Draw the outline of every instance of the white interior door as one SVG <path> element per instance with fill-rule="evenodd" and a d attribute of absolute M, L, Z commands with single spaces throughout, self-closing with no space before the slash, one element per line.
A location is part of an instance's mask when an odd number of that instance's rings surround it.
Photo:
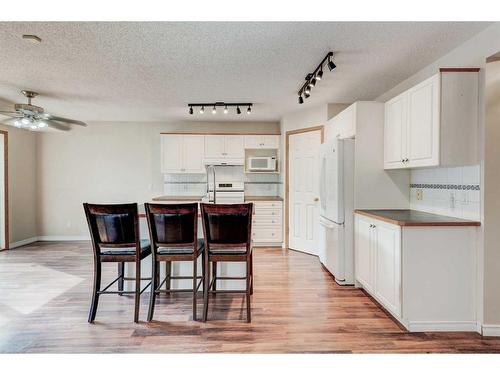
<path fill-rule="evenodd" d="M 289 138 L 289 209 L 289 248 L 317 255 L 318 253 L 319 205 L 319 182 L 320 160 L 319 153 L 321 142 L 321 133 L 319 130 L 291 135 Z"/>
<path fill-rule="evenodd" d="M 5 162 L 6 164 L 5 155 L 5 148 L 6 136 L 4 133 L 0 133 L 0 249 L 6 248 L 6 222 L 7 218 L 5 216 L 5 205 L 6 201 L 5 196 L 6 191 L 5 186 L 7 182 L 5 179 Z"/>

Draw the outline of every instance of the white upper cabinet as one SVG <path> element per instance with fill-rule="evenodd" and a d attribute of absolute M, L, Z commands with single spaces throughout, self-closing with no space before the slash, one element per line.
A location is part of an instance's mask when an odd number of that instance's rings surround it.
<path fill-rule="evenodd" d="M 424 167 L 442 165 L 464 165 L 477 163 L 478 99 L 478 73 L 476 69 L 442 69 L 440 73 L 428 79 L 385 103 L 384 150 L 384 169 Z"/>
<path fill-rule="evenodd" d="M 279 149 L 279 135 L 246 135 L 245 138 L 245 149 Z"/>
<path fill-rule="evenodd" d="M 205 168 L 203 164 L 204 150 L 204 136 L 196 135 L 184 135 L 162 134 L 161 137 L 161 169 L 162 173 L 205 173 Z"/>
<path fill-rule="evenodd" d="M 240 159 L 244 158 L 244 137 L 239 135 L 206 135 L 205 138 L 205 159 Z"/>

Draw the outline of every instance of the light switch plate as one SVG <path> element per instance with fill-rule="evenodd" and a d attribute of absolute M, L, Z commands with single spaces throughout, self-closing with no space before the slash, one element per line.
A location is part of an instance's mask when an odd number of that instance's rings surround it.
<path fill-rule="evenodd" d="M 422 200 L 423 198 L 423 193 L 422 189 L 417 189 L 416 192 L 416 199 L 418 200 Z"/>

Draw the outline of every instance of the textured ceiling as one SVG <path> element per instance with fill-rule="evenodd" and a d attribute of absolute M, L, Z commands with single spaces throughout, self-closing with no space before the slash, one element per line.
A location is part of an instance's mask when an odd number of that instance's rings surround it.
<path fill-rule="evenodd" d="M 20 22 L 16 23 L 0 23 L 0 104 L 24 101 L 18 90 L 25 89 L 39 91 L 42 95 L 33 102 L 48 112 L 87 121 L 164 121 L 185 119 L 194 120 L 278 120 L 283 114 L 309 106 L 334 102 L 341 103 L 373 99 L 488 26 L 488 23 L 443 22 L 371 23 L 308 22 L 304 23 L 288 22 L 251 23 L 213 22 L 103 23 Z M 255 102 L 252 115 L 213 115 L 207 110 L 204 115 L 188 115 L 186 103 L 202 101 Z M 306 74 L 315 67 L 329 50 L 334 51 L 337 68 L 333 73 L 325 72 L 324 79 L 312 92 L 312 97 L 299 107 L 296 94 Z M 21 38 L 22 34 L 35 34 L 43 39 L 42 43 L 34 44 Z"/>

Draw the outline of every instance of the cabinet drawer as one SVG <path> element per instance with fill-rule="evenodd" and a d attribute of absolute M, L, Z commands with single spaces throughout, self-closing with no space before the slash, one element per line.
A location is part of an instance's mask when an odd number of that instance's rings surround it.
<path fill-rule="evenodd" d="M 280 201 L 267 201 L 263 202 L 254 202 L 254 208 L 264 209 L 269 208 L 282 208 L 282 202 Z"/>
<path fill-rule="evenodd" d="M 263 216 L 280 217 L 282 216 L 282 212 L 281 208 L 257 208 L 257 206 L 254 210 L 254 216 Z"/>
<path fill-rule="evenodd" d="M 252 228 L 252 238 L 254 242 L 282 242 L 282 232 L 281 228 L 256 227 Z"/>
<path fill-rule="evenodd" d="M 258 215 L 254 216 L 253 217 L 252 222 L 253 226 L 271 226 L 275 227 L 280 226 L 280 228 L 282 224 L 282 220 L 281 216 L 267 216 Z"/>

